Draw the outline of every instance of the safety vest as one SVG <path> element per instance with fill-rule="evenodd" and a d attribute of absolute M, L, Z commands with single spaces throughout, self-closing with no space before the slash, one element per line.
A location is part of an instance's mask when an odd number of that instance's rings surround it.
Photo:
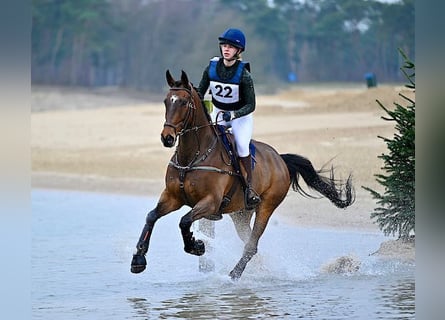
<path fill-rule="evenodd" d="M 249 68 L 249 63 L 241 61 L 240 62 L 234 75 L 231 79 L 223 80 L 220 78 L 217 72 L 217 64 L 220 58 L 219 57 L 215 57 L 210 60 L 209 70 L 210 86 L 212 97 L 212 103 L 218 108 L 224 110 L 231 111 L 240 109 L 244 104 L 240 101 L 240 93 L 239 91 L 242 73 L 245 67 Z"/>

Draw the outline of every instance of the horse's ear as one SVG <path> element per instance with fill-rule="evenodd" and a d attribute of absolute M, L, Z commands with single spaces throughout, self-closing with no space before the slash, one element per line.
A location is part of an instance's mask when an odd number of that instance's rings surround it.
<path fill-rule="evenodd" d="M 185 88 L 189 89 L 190 91 L 191 87 L 188 79 L 188 77 L 184 70 L 182 70 L 181 75 L 181 81 Z"/>
<path fill-rule="evenodd" d="M 170 87 L 174 87 L 175 85 L 175 81 L 172 76 L 169 70 L 167 68 L 166 74 L 166 78 L 167 82 Z"/>

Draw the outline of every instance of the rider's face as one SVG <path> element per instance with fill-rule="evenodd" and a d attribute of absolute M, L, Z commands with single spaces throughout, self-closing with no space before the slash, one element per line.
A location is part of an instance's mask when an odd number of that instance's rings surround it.
<path fill-rule="evenodd" d="M 226 59 L 231 59 L 235 56 L 239 49 L 229 44 L 222 44 L 221 47 L 222 54 L 225 60 Z"/>

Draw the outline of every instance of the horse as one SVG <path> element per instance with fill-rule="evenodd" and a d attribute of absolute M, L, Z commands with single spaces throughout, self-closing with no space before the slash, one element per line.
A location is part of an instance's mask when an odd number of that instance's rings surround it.
<path fill-rule="evenodd" d="M 131 273 L 140 273 L 146 269 L 146 255 L 154 225 L 158 219 L 185 206 L 191 207 L 190 211 L 181 218 L 179 224 L 186 253 L 199 256 L 205 254 L 205 245 L 203 241 L 194 237 L 191 231 L 192 223 L 200 219 L 218 220 L 222 218 L 222 214 L 229 214 L 234 224 L 236 232 L 245 245 L 242 256 L 229 275 L 233 281 L 240 278 L 248 263 L 257 252 L 259 240 L 265 230 L 271 215 L 284 199 L 290 188 L 304 196 L 316 198 L 327 197 L 337 208 L 346 208 L 354 202 L 355 196 L 351 173 L 345 182 L 334 178 L 334 167 L 330 169 L 330 177 L 322 174 L 327 171 L 315 170 L 311 162 L 305 157 L 295 154 L 279 154 L 271 145 L 252 139 L 251 144 L 255 149 L 253 176 L 253 187 L 260 197 L 260 203 L 254 208 L 246 207 L 243 188 L 244 167 L 236 165 L 236 161 L 224 141 L 225 133 L 219 130 L 220 126 L 212 121 L 208 111 L 196 90 L 190 82 L 186 73 L 182 70 L 180 80 L 175 80 L 167 69 L 166 79 L 169 89 L 165 99 L 165 120 L 161 134 L 162 144 L 168 148 L 177 147 L 168 164 L 165 176 L 165 187 L 158 200 L 156 207 L 147 214 L 144 226 L 131 261 Z M 315 196 L 303 190 L 299 183 L 300 175 L 310 189 L 316 191 L 320 194 Z M 255 212 L 253 227 L 249 224 Z"/>

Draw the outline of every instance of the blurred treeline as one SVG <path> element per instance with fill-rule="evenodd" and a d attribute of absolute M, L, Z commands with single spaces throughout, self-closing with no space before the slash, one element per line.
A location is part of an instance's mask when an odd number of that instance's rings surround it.
<path fill-rule="evenodd" d="M 295 73 L 299 82 L 338 81 L 363 81 L 365 73 L 374 72 L 380 82 L 400 82 L 400 69 L 402 62 L 398 53 L 399 47 L 414 61 L 414 0 L 401 0 L 392 4 L 369 0 L 201 0 L 32 0 L 32 83 L 94 87 L 99 86 L 116 86 L 153 91 L 165 87 L 165 69 L 170 69 L 176 78 L 182 69 L 186 71 L 193 82 L 197 84 L 204 68 L 212 56 L 219 55 L 218 36 L 228 27 L 241 28 L 246 35 L 247 44 L 243 59 L 251 62 L 254 79 L 257 84 L 272 87 L 288 80 L 289 73 Z"/>

